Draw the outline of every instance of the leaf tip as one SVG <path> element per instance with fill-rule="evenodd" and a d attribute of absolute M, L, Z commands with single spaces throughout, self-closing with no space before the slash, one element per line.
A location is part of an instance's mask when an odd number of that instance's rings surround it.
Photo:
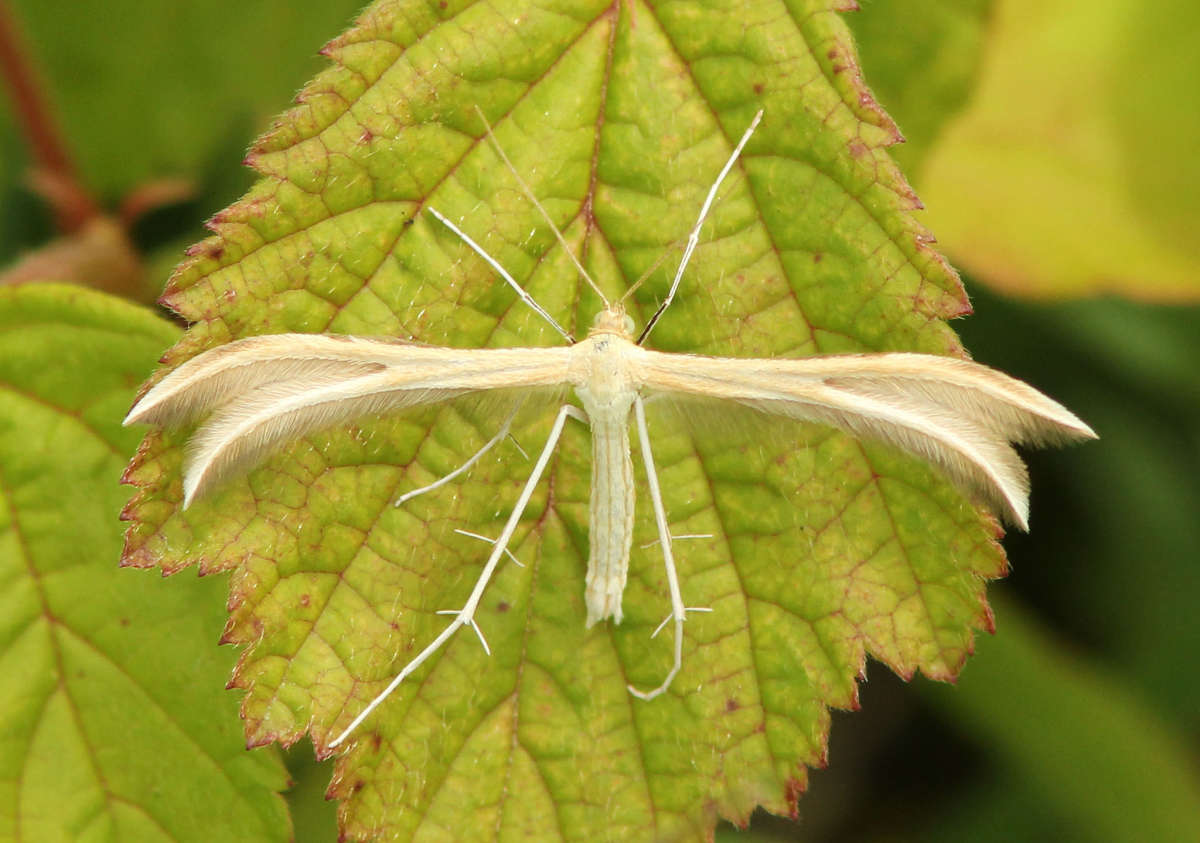
<path fill-rule="evenodd" d="M 208 237 L 189 247 L 185 251 L 185 255 L 190 258 L 203 258 L 216 261 L 225 255 L 225 244 L 219 237 Z M 215 218 L 205 221 L 205 227 L 215 231 L 222 221 Z"/>
<path fill-rule="evenodd" d="M 281 746 L 285 748 L 291 744 L 285 743 L 284 737 L 273 731 L 264 731 L 251 734 L 247 732 L 245 744 L 247 750 L 252 750 L 278 742 Z"/>
<path fill-rule="evenodd" d="M 119 480 L 121 485 L 140 487 L 135 477 L 145 461 L 140 447 L 121 473 Z M 120 513 L 119 519 L 123 521 L 132 520 L 132 512 L 133 500 L 125 504 Z"/>
<path fill-rule="evenodd" d="M 131 551 L 128 550 L 123 552 L 117 565 L 122 568 L 142 569 L 146 569 L 154 567 L 153 561 L 147 558 L 146 555 L 135 550 Z"/>
<path fill-rule="evenodd" d="M 325 43 L 316 53 L 320 56 L 327 59 L 332 62 L 340 63 L 339 53 L 345 45 L 346 41 L 344 36 L 338 36 Z"/>
<path fill-rule="evenodd" d="M 981 594 L 980 599 L 982 611 L 981 622 L 981 629 L 988 634 L 995 634 L 996 630 L 995 616 L 992 607 L 988 602 L 985 595 Z M 1007 574 L 1007 558 L 1004 558 L 1005 569 L 1001 576 Z M 970 647 L 970 654 L 974 654 L 974 640 L 972 640 Z"/>
<path fill-rule="evenodd" d="M 164 579 L 178 573 L 191 565 L 191 561 L 186 559 L 181 561 L 171 563 L 167 562 L 160 563 L 161 574 Z"/>
<path fill-rule="evenodd" d="M 807 789 L 807 777 L 791 776 L 785 784 L 785 798 L 788 809 L 788 816 L 793 820 L 799 820 L 799 801 Z M 824 768 L 828 765 L 827 756 L 823 751 L 819 767 Z"/>

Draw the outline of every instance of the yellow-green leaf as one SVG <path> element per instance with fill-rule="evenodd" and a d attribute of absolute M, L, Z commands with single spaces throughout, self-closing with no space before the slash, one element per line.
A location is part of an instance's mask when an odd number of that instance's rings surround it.
<path fill-rule="evenodd" d="M 651 338 L 657 348 L 749 357 L 895 348 L 961 354 L 945 320 L 968 309 L 957 279 L 909 213 L 918 203 L 886 152 L 898 132 L 863 86 L 837 2 L 640 3 L 383 1 L 326 49 L 333 62 L 249 155 L 262 178 L 244 199 L 221 213 L 170 283 L 165 301 L 195 325 L 165 359 L 170 365 L 238 336 L 287 331 L 354 332 L 462 347 L 548 345 L 559 338 L 425 209 L 436 207 L 483 244 L 551 314 L 579 336 L 600 308 L 486 139 L 477 106 L 495 126 L 496 137 L 604 290 L 618 296 L 689 230 L 711 181 L 757 110 L 764 120 L 724 188 L 678 298 Z M 684 600 L 715 611 L 687 622 L 683 670 L 668 694 L 648 703 L 631 698 L 625 685 L 656 686 L 672 664 L 669 636 L 649 637 L 669 607 L 652 519 L 640 508 L 623 624 L 584 628 L 589 433 L 572 421 L 511 545 L 524 566 L 501 567 L 476 615 L 494 654 L 486 656 L 473 636 L 461 634 L 397 691 L 357 733 L 334 775 L 344 834 L 353 839 L 705 839 L 718 815 L 741 821 L 758 805 L 790 812 L 812 766 L 824 764 L 830 706 L 851 707 L 868 653 L 905 675 L 953 676 L 990 620 L 982 584 L 1005 570 L 994 524 L 922 463 L 809 426 L 770 437 L 732 425 L 682 429 L 665 415 L 650 426 L 672 532 L 712 534 L 678 546 Z M 337 428 L 290 445 L 257 470 L 183 513 L 180 467 L 186 430 L 150 434 L 127 476 L 137 486 L 125 560 L 136 565 L 232 572 L 228 639 L 248 647 L 237 671 L 250 742 L 292 742 L 308 730 L 322 749 L 445 623 L 435 611 L 462 605 L 488 549 L 455 528 L 496 535 L 531 467 L 514 446 L 503 444 L 458 482 L 395 507 L 399 495 L 449 472 L 494 434 L 502 420 L 484 406 L 450 406 Z M 641 324 L 664 294 L 673 268 L 669 259 L 629 301 Z M 549 411 L 515 433 L 530 452 L 546 440 Z"/>
<path fill-rule="evenodd" d="M 945 131 L 927 158 L 919 185 L 930 210 L 930 225 L 949 253 L 977 278 L 1012 294 L 1043 297 L 1117 293 L 1144 300 L 1193 301 L 1200 295 L 1200 172 L 1193 162 L 1200 139 L 1200 114 L 1194 81 L 1200 77 L 1200 56 L 1189 41 L 1200 19 L 1200 7 L 1185 0 L 1148 4 L 1122 0 L 1100 4 L 1081 0 L 996 0 L 979 80 L 968 109 Z"/>

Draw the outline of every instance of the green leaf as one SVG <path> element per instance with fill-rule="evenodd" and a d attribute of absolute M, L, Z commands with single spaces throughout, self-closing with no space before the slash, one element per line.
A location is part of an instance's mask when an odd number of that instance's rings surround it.
<path fill-rule="evenodd" d="M 1024 779 L 1072 830 L 1091 840 L 1200 840 L 1200 781 L 1190 754 L 1152 705 L 1135 693 L 1123 678 L 1069 651 L 1012 603 L 996 601 L 1003 633 L 980 643 L 981 653 L 955 688 L 928 688 L 923 695 L 959 723 L 966 734 L 986 743 L 1012 773 Z"/>
<path fill-rule="evenodd" d="M 919 186 L 931 212 L 930 224 L 949 253 L 976 277 L 1008 293 L 1043 297 L 1114 292 L 1145 300 L 1180 301 L 1200 297 L 1200 213 L 1194 198 L 1200 191 L 1200 170 L 1194 163 L 1200 120 L 1195 87 L 1184 82 L 1200 77 L 1200 61 L 1188 35 L 1200 24 L 1200 7 L 1184 0 L 1153 4 L 1075 0 L 998 0 L 987 40 L 986 57 L 971 104 L 930 153 Z"/>
<path fill-rule="evenodd" d="M 963 326 L 973 349 L 992 347 L 992 361 L 1016 375 L 1038 373 L 1040 383 L 1104 432 L 1104 447 L 1040 454 L 1034 464 L 1035 510 L 1040 500 L 1049 502 L 1059 516 L 1037 519 L 1036 540 L 1026 544 L 1019 560 L 1025 590 L 1088 646 L 1100 649 L 1118 673 L 1176 719 L 1182 732 L 1200 732 L 1200 675 L 1190 669 L 1194 652 L 1200 651 L 1200 625 L 1192 623 L 1200 580 L 1194 549 L 1200 546 L 1200 452 L 1195 437 L 1200 425 L 1200 330 L 1200 307 L 1169 307 L 1106 299 L 1039 304 L 980 295 L 978 316 Z M 1036 481 L 1037 464 L 1053 488 Z M 1146 536 L 1154 536 L 1154 551 L 1147 554 Z M 1027 341 L 1012 344 L 1014 332 Z M 1043 350 L 1055 348 L 1050 362 Z"/>
<path fill-rule="evenodd" d="M 149 371 L 162 345 L 178 338 L 177 329 L 149 312 L 92 292 L 58 285 L 0 288 L 0 573 L 5 584 L 0 645 L 4 681 L 0 686 L 0 718 L 5 736 L 0 754 L 0 838 L 12 840 L 286 840 L 289 822 L 277 792 L 284 784 L 283 770 L 274 754 L 246 754 L 234 723 L 236 699 L 221 690 L 234 655 L 210 646 L 222 611 L 221 583 L 190 578 L 167 584 L 117 567 L 121 530 L 113 515 L 128 496 L 116 482 L 137 440 L 136 433 L 119 426 L 136 384 Z"/>
<path fill-rule="evenodd" d="M 280 100 L 295 91 L 297 79 L 318 69 L 317 51 L 330 31 L 363 6 L 358 0 L 337 0 L 300 4 L 284 0 L 209 0 L 203 3 L 146 3 L 139 0 L 110 0 L 84 7 L 72 0 L 15 0 L 10 4 L 55 111 L 54 117 L 71 145 L 85 184 L 109 200 L 126 194 L 135 184 L 169 175 L 192 176 L 212 163 L 216 146 L 230 156 L 245 148 L 245 134 L 265 124 Z M 14 166 L 17 150 L 0 149 L 1 162 Z M 4 128 L 11 118 L 0 114 Z"/>
<path fill-rule="evenodd" d="M 962 353 L 944 320 L 968 309 L 960 284 L 908 212 L 918 203 L 885 152 L 898 133 L 861 84 L 849 36 L 833 3 L 525 3 L 497 3 L 376 2 L 327 52 L 334 61 L 249 156 L 262 178 L 244 199 L 220 214 L 170 283 L 164 300 L 195 325 L 165 359 L 169 366 L 237 336 L 288 331 L 354 332 L 460 347 L 546 345 L 559 340 L 466 246 L 423 211 L 435 206 L 480 241 L 553 316 L 581 336 L 599 307 L 486 139 L 477 105 L 494 124 L 497 138 L 604 290 L 617 297 L 688 231 L 715 175 L 758 108 L 767 115 L 718 200 L 679 297 L 650 341 L 661 350 L 767 357 L 882 348 Z M 743 822 L 756 805 L 793 812 L 809 766 L 824 764 L 830 706 L 852 707 L 867 653 L 902 673 L 952 678 L 972 648 L 974 630 L 991 627 L 982 584 L 1005 571 L 995 525 L 922 463 L 809 426 L 775 438 L 733 425 L 684 430 L 663 416 L 650 429 L 673 533 L 712 534 L 678 546 L 684 600 L 714 610 L 687 623 L 683 671 L 667 694 L 648 704 L 631 698 L 625 685 L 657 686 L 672 663 L 670 636 L 650 637 L 669 607 L 653 523 L 641 505 L 623 623 L 584 628 L 589 433 L 572 422 L 511 546 L 525 567 L 501 567 L 476 615 L 494 653 L 488 658 L 472 635 L 459 635 L 389 699 L 357 734 L 332 783 L 346 837 L 705 839 L 718 815 Z M 501 425 L 486 406 L 453 406 L 337 428 L 293 444 L 207 501 L 180 511 L 183 430 L 151 433 L 126 477 L 140 489 L 128 509 L 127 564 L 233 572 L 227 640 L 248 646 L 236 673 L 250 742 L 293 742 L 309 730 L 319 752 L 447 621 L 435 611 L 460 606 L 479 572 L 487 547 L 454 529 L 496 535 L 531 467 L 513 446 L 502 445 L 459 482 L 394 508 L 395 498 L 454 469 Z M 664 294 L 672 272 L 669 259 L 628 302 L 641 325 Z M 515 437 L 534 452 L 548 434 L 549 412 L 532 418 Z"/>
<path fill-rule="evenodd" d="M 858 14 L 847 17 L 860 50 L 864 74 L 881 105 L 893 116 L 905 136 L 905 142 L 890 151 L 910 179 L 920 184 L 921 165 L 933 145 L 967 101 L 976 81 L 985 38 L 988 12 L 993 0 L 873 0 Z"/>

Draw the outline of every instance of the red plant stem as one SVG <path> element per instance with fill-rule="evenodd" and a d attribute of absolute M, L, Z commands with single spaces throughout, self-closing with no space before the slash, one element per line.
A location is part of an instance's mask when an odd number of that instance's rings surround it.
<path fill-rule="evenodd" d="M 7 2 L 0 0 L 0 74 L 7 85 L 17 118 L 29 144 L 39 173 L 37 181 L 41 182 L 54 209 L 59 230 L 64 233 L 76 231 L 99 212 L 99 208 L 85 187 L 81 184 L 65 143 L 53 118 L 36 72 Z"/>

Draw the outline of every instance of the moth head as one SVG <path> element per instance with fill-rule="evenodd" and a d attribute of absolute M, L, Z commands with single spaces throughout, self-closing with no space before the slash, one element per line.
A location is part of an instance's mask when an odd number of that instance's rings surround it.
<path fill-rule="evenodd" d="M 627 339 L 632 337 L 635 326 L 633 319 L 625 311 L 622 302 L 617 302 L 608 305 L 597 314 L 588 336 L 599 334 L 616 334 Z"/>

